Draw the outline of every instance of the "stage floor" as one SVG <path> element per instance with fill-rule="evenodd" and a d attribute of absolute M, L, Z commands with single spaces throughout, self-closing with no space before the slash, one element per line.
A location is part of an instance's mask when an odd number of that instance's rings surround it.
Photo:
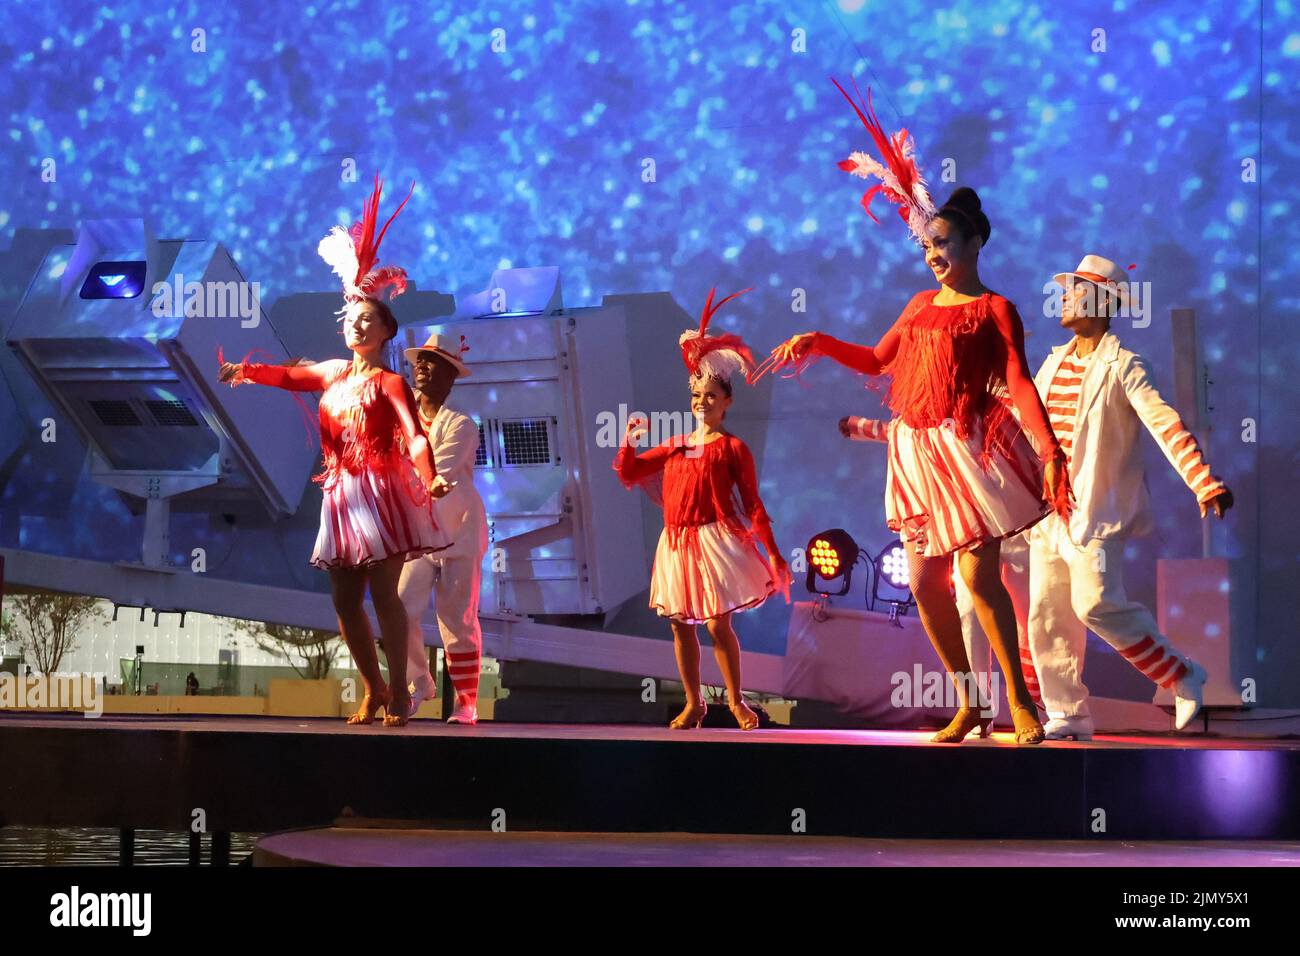
<path fill-rule="evenodd" d="M 1300 843 L 1251 841 L 1155 842 L 956 840 L 951 841 L 699 834 L 660 834 L 448 831 L 380 828 L 368 829 L 333 827 L 266 835 L 258 841 L 252 855 L 253 866 L 369 866 L 449 868 L 471 866 L 594 866 L 598 867 L 795 866 L 912 867 L 916 866 L 1095 867 L 1300 867 Z"/>
<path fill-rule="evenodd" d="M 9 713 L 0 715 L 0 731 L 9 727 L 42 728 L 76 727 L 93 730 L 255 734 L 289 734 L 402 737 L 639 742 L 746 745 L 778 743 L 787 745 L 920 747 L 946 751 L 954 747 L 929 743 L 934 731 L 819 729 L 777 727 L 745 732 L 734 729 L 696 729 L 688 732 L 643 725 L 531 724 L 483 722 L 472 728 L 429 719 L 414 720 L 404 728 L 386 728 L 379 722 L 364 726 L 348 725 L 341 719 L 248 716 L 227 717 L 183 715 L 163 717 L 110 715 L 92 719 L 69 715 L 45 716 Z M 1017 747 L 1022 751 L 1066 749 L 1094 750 L 1148 748 L 1231 750 L 1300 750 L 1300 738 L 1239 738 L 1195 733 L 1101 735 L 1090 741 L 1050 741 L 1036 747 Z M 971 739 L 959 746 L 965 749 L 1016 745 L 1010 731 L 994 733 L 990 740 Z"/>
<path fill-rule="evenodd" d="M 200 809 L 208 832 L 271 832 L 300 827 L 327 827 L 344 817 L 423 824 L 441 830 L 488 831 L 501 818 L 509 832 L 531 831 L 788 835 L 798 820 L 810 836 L 926 839 L 1139 840 L 1300 840 L 1300 741 L 1163 734 L 1017 746 L 1008 732 L 956 746 L 930 744 L 930 732 L 795 729 L 671 731 L 663 727 L 484 723 L 470 728 L 421 719 L 403 728 L 346 725 L 343 720 L 255 717 L 8 715 L 0 716 L 0 750 L 18 771 L 0 778 L 0 824 L 187 830 Z"/>

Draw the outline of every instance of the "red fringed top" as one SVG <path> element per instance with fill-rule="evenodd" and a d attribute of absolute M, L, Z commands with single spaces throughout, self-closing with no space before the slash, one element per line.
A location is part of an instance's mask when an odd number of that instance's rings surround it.
<path fill-rule="evenodd" d="M 927 290 L 914 296 L 895 323 L 874 348 L 842 342 L 828 336 L 818 335 L 816 350 L 857 371 L 873 375 L 887 373 L 892 377 L 887 403 L 896 416 L 912 428 L 936 427 L 951 419 L 959 437 L 968 438 L 976 422 L 982 420 L 986 456 L 999 433 L 997 424 L 1011 412 L 997 394 L 1003 385 L 1043 461 L 1053 458 L 1060 447 L 1029 371 L 1024 349 L 1023 326 L 1013 303 L 991 292 L 969 302 L 950 306 L 933 305 L 938 290 Z"/>
<path fill-rule="evenodd" d="M 319 403 L 319 421 L 324 468 L 314 479 L 327 490 L 336 484 L 342 471 L 355 474 L 364 470 L 381 470 L 393 467 L 394 460 L 409 456 L 427 488 L 437 471 L 429 444 L 418 424 L 418 410 L 410 390 L 401 376 L 384 369 L 367 377 L 352 374 L 353 363 L 342 359 L 304 366 L 282 366 L 243 362 L 233 384 L 252 382 L 298 392 L 324 392 Z"/>
<path fill-rule="evenodd" d="M 726 432 L 722 437 L 701 445 L 690 445 L 688 436 L 677 436 L 639 455 L 630 445 L 622 444 L 613 466 L 627 488 L 649 482 L 662 473 L 662 506 L 670 543 L 674 548 L 698 526 L 720 521 L 730 530 L 743 536 L 754 535 L 771 556 L 777 553 L 770 520 L 759 494 L 753 455 L 742 440 Z M 742 513 L 749 522 L 748 530 L 741 518 Z"/>

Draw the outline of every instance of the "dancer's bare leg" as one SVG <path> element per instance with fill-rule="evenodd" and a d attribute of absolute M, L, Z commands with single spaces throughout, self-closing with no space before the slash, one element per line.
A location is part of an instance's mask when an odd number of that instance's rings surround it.
<path fill-rule="evenodd" d="M 757 725 L 757 717 L 744 701 L 741 679 L 741 651 L 738 639 L 731 622 L 732 614 L 728 612 L 710 620 L 706 624 L 714 649 L 715 657 L 722 673 L 727 691 L 729 706 L 742 729 L 751 729 Z"/>
<path fill-rule="evenodd" d="M 669 724 L 675 729 L 695 727 L 704 708 L 701 691 L 700 670 L 700 648 L 695 625 L 673 620 L 670 624 L 674 640 L 674 648 L 680 677 L 685 691 L 686 703 L 682 713 Z"/>
<path fill-rule="evenodd" d="M 975 683 L 962 634 L 960 615 L 950 585 L 952 566 L 951 556 L 924 557 L 909 550 L 910 587 L 917 602 L 919 617 L 934 648 L 957 693 L 959 708 L 949 725 L 932 738 L 933 742 L 952 743 L 959 742 L 978 726 L 986 729 L 990 720 L 982 715 L 984 705 Z M 971 699 L 971 690 L 976 690 L 976 699 Z"/>
<path fill-rule="evenodd" d="M 1000 542 L 995 540 L 958 556 L 958 567 L 969 588 L 978 618 L 993 648 L 1006 684 L 1007 696 L 1016 730 L 1017 743 L 1039 743 L 1043 738 L 1043 730 L 1037 718 L 1036 707 L 1026 685 L 1020 664 L 1015 611 L 1011 598 L 1001 578 Z"/>
<path fill-rule="evenodd" d="M 405 560 L 402 556 L 393 556 L 370 567 L 369 572 L 371 599 L 375 610 L 388 667 L 390 701 L 385 724 L 404 723 L 409 718 L 410 700 L 407 677 L 408 630 L 406 610 L 398 595 L 398 584 Z"/>
<path fill-rule="evenodd" d="M 979 707 L 980 702 L 970 700 L 968 696 L 970 664 L 962 635 L 960 616 L 950 586 L 951 556 L 925 557 L 909 551 L 910 588 L 917 603 L 919 617 L 943 667 L 953 681 L 961 708 Z"/>
<path fill-rule="evenodd" d="M 970 591 L 977 616 L 995 652 L 1006 683 L 1008 703 L 1013 707 L 1035 707 L 1028 690 L 1019 661 L 1017 626 L 1015 607 L 1001 577 L 1000 542 L 992 541 L 979 548 L 959 554 L 958 567 Z"/>
<path fill-rule="evenodd" d="M 364 599 L 367 577 L 365 570 L 350 568 L 336 568 L 329 571 L 332 597 L 341 634 L 360 673 L 364 684 L 365 696 L 357 713 L 348 718 L 350 723 L 369 723 L 380 707 L 388 705 L 388 689 L 382 675 L 369 622 L 364 612 Z"/>

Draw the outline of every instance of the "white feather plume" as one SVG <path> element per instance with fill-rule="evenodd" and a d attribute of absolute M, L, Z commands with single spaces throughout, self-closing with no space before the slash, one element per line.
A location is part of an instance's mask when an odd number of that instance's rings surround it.
<path fill-rule="evenodd" d="M 358 263 L 355 246 L 349 232 L 343 226 L 335 226 L 318 244 L 318 253 L 342 281 L 345 292 L 353 293 L 357 291 L 354 284 L 357 277 Z"/>
<path fill-rule="evenodd" d="M 735 373 L 740 372 L 747 375 L 752 370 L 742 356 L 733 349 L 722 348 L 708 352 L 700 358 L 697 374 L 710 378 L 716 378 L 728 382 Z M 701 337 L 698 329 L 691 328 L 684 331 L 679 337 L 679 347 L 690 341 Z"/>
<path fill-rule="evenodd" d="M 708 353 L 702 357 L 699 363 L 700 372 L 710 377 L 725 381 L 729 381 L 736 372 L 747 374 L 751 371 L 741 356 L 735 351 L 731 349 L 720 349 Z"/>

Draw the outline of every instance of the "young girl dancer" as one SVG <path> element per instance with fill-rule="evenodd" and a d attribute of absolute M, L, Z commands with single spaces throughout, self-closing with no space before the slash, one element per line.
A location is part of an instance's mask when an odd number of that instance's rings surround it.
<path fill-rule="evenodd" d="M 875 348 L 845 342 L 817 332 L 798 335 L 773 351 L 772 368 L 793 365 L 797 373 L 821 355 L 864 374 L 893 376 L 888 402 L 895 416 L 890 426 L 885 511 L 890 528 L 900 534 L 909 552 L 912 589 L 923 624 L 943 664 L 956 683 L 961 706 L 951 723 L 932 739 L 937 742 L 959 742 L 977 727 L 988 732 L 983 702 L 969 699 L 972 682 L 958 612 L 948 581 L 954 552 L 1004 676 L 1018 743 L 1037 744 L 1044 733 L 1019 665 L 1015 611 L 1000 577 L 999 542 L 1037 523 L 1054 508 L 1068 514 L 1069 494 L 1063 454 L 1027 369 L 1021 321 L 1013 304 L 984 286 L 978 272 L 978 255 L 992 229 L 975 192 L 962 186 L 936 211 L 913 158 L 914 144 L 905 130 L 886 137 L 870 105 L 853 101 L 837 84 L 877 143 L 884 165 L 859 152 L 840 164 L 844 170 L 882 180 L 861 199 L 865 209 L 876 191 L 897 204 L 921 246 L 940 288 L 917 293 Z M 1003 389 L 1017 408 L 1024 430 L 999 393 Z"/>
<path fill-rule="evenodd" d="M 446 481 L 439 476 L 427 440 L 417 423 L 418 411 L 405 379 L 386 368 L 383 356 L 386 344 L 398 331 L 394 315 L 379 295 L 391 285 L 393 296 L 405 291 L 405 271 L 394 266 L 375 268 L 379 244 L 405 199 L 376 237 L 375 228 L 382 183 L 377 177 L 361 221 L 348 232 L 337 226 L 320 244 L 319 252 L 343 279 L 346 302 L 342 331 L 353 358 L 290 367 L 252 363 L 221 363 L 219 379 L 234 386 L 250 382 L 296 391 L 325 392 L 319 403 L 319 425 L 325 470 L 314 479 L 322 484 L 321 522 L 311 564 L 328 571 L 340 630 L 365 683 L 365 697 L 349 724 L 370 724 L 383 707 L 385 726 L 401 726 L 409 720 L 410 701 L 406 676 L 406 614 L 398 596 L 398 580 L 406 558 L 447 548 L 450 542 L 434 520 L 431 499 L 446 493 Z M 391 681 L 385 685 L 363 603 L 367 582 L 379 623 Z"/>
<path fill-rule="evenodd" d="M 698 425 L 691 435 L 676 436 L 639 456 L 632 447 L 647 431 L 644 419 L 632 418 L 614 466 L 627 488 L 662 477 L 664 525 L 654 559 L 649 604 L 670 621 L 679 671 L 686 693 L 686 708 L 668 725 L 675 730 L 699 727 L 707 711 L 700 690 L 700 649 L 695 626 L 703 622 L 708 630 L 726 686 L 730 711 L 743 731 L 758 727 L 758 717 L 742 700 L 740 645 L 731 622 L 732 613 L 759 606 L 778 589 L 788 597 L 791 573 L 776 544 L 766 510 L 759 495 L 753 458 L 745 443 L 725 430 L 723 421 L 732 401 L 731 374 L 753 370 L 753 356 L 738 335 L 706 335 L 710 320 L 721 306 L 742 293 L 734 293 L 714 305 L 712 289 L 702 313 L 700 328 L 685 331 L 679 341 L 690 378 L 692 412 Z M 767 550 L 766 560 L 759 554 L 755 539 Z"/>

